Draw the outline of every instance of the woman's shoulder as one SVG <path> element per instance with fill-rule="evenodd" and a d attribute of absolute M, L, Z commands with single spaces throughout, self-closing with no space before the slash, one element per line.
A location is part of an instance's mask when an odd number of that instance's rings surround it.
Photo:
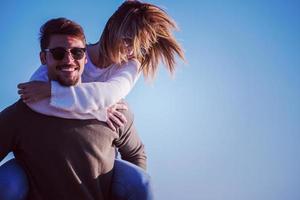
<path fill-rule="evenodd" d="M 97 73 L 95 74 L 103 73 L 103 69 L 98 67 L 94 64 L 95 62 L 93 60 L 93 51 L 89 50 L 89 48 L 93 48 L 88 45 L 86 54 L 87 58 L 87 63 L 85 65 L 85 72 L 92 73 Z"/>
<path fill-rule="evenodd" d="M 98 59 L 99 54 L 98 56 L 98 50 L 97 43 L 95 44 L 88 44 L 86 48 L 86 52 L 89 63 L 90 61 L 95 67 Z"/>
<path fill-rule="evenodd" d="M 130 59 L 126 62 L 121 65 L 121 67 L 128 67 L 133 68 L 137 70 L 139 70 L 141 64 L 140 63 L 137 59 L 133 58 L 131 59 Z"/>

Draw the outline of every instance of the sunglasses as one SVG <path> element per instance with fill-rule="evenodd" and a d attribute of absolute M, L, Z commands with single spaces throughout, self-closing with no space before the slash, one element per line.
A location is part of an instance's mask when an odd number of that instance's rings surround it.
<path fill-rule="evenodd" d="M 64 59 L 66 53 L 71 53 L 72 57 L 76 60 L 80 60 L 84 57 L 86 50 L 86 48 L 79 48 L 77 47 L 69 49 L 66 49 L 62 47 L 55 47 L 57 48 L 48 49 L 44 49 L 44 51 L 49 52 L 51 53 L 54 59 L 60 61 Z"/>

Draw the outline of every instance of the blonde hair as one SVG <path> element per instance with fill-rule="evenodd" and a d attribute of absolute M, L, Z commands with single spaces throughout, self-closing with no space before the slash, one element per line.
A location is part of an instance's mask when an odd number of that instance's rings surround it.
<path fill-rule="evenodd" d="M 157 72 L 160 59 L 164 63 L 168 71 L 173 74 L 175 70 L 175 56 L 177 55 L 184 60 L 184 54 L 182 48 L 176 40 L 172 33 L 177 28 L 176 24 L 164 10 L 154 5 L 147 3 L 143 3 L 139 1 L 125 1 L 115 12 L 110 18 L 106 24 L 105 28 L 99 42 L 100 42 L 99 57 L 103 65 L 109 65 L 113 63 L 119 63 L 126 62 L 128 58 L 124 51 L 126 47 L 124 45 L 124 40 L 131 40 L 131 45 L 133 52 L 133 57 L 137 59 L 141 64 L 140 70 L 143 72 L 145 78 L 154 78 Z"/>

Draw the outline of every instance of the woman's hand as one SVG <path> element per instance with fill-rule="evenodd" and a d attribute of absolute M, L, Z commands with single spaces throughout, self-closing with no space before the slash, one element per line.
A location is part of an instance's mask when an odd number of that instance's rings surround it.
<path fill-rule="evenodd" d="M 31 82 L 22 83 L 18 84 L 18 93 L 25 104 L 26 103 L 32 103 L 46 98 L 51 97 L 51 84 L 50 82 L 36 81 L 29 81 Z"/>
<path fill-rule="evenodd" d="M 124 126 L 127 122 L 126 117 L 119 111 L 124 110 L 128 110 L 128 109 L 125 103 L 121 102 L 119 102 L 111 106 L 107 109 L 108 120 L 106 122 L 110 128 L 114 131 L 116 131 L 116 128 L 119 128 Z"/>

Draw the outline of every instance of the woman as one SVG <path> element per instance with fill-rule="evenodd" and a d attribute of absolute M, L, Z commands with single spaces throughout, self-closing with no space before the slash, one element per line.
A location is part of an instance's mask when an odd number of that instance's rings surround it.
<path fill-rule="evenodd" d="M 62 87 L 56 82 L 30 82 L 19 85 L 19 93 L 24 101 L 33 109 L 44 114 L 53 115 L 60 117 L 86 119 L 95 118 L 101 121 L 106 121 L 111 128 L 114 129 L 113 122 L 120 126 L 125 122 L 118 110 L 124 108 L 122 104 L 116 104 L 128 94 L 135 84 L 141 73 L 148 79 L 153 79 L 157 71 L 159 62 L 163 61 L 168 71 L 172 74 L 175 70 L 175 56 L 177 55 L 183 59 L 184 57 L 182 49 L 172 34 L 172 31 L 177 28 L 173 20 L 160 8 L 154 5 L 137 1 L 125 1 L 109 19 L 104 29 L 102 36 L 98 42 L 87 47 L 88 61 L 82 77 L 83 83 L 73 87 Z M 116 160 L 114 170 L 116 179 L 122 179 L 121 182 L 137 185 L 145 185 L 142 180 L 144 175 L 139 168 L 125 161 Z M 121 180 L 114 180 L 112 187 L 115 199 L 128 199 L 128 195 L 136 195 L 136 199 L 151 199 L 151 197 L 142 196 L 143 191 L 139 192 L 137 188 L 129 189 L 121 189 L 116 183 Z M 26 184 L 22 175 L 22 169 L 17 168 L 19 176 L 12 180 L 16 182 L 17 188 L 21 193 L 26 194 Z M 41 66 L 33 76 L 31 80 L 38 80 L 45 81 L 44 77 L 47 73 L 45 66 Z M 41 111 L 39 107 L 35 105 L 35 102 L 45 98 L 51 98 L 51 105 L 43 105 L 43 107 L 48 107 L 46 113 Z M 18 164 L 14 163 L 6 163 L 5 166 L 8 171 Z M 131 176 L 139 176 L 141 181 L 135 184 Z M 63 114 L 51 112 L 53 108 L 62 110 Z M 128 175 L 128 170 L 134 174 Z M 16 196 L 14 199 L 23 199 Z M 67 110 L 68 115 L 65 114 Z"/>

